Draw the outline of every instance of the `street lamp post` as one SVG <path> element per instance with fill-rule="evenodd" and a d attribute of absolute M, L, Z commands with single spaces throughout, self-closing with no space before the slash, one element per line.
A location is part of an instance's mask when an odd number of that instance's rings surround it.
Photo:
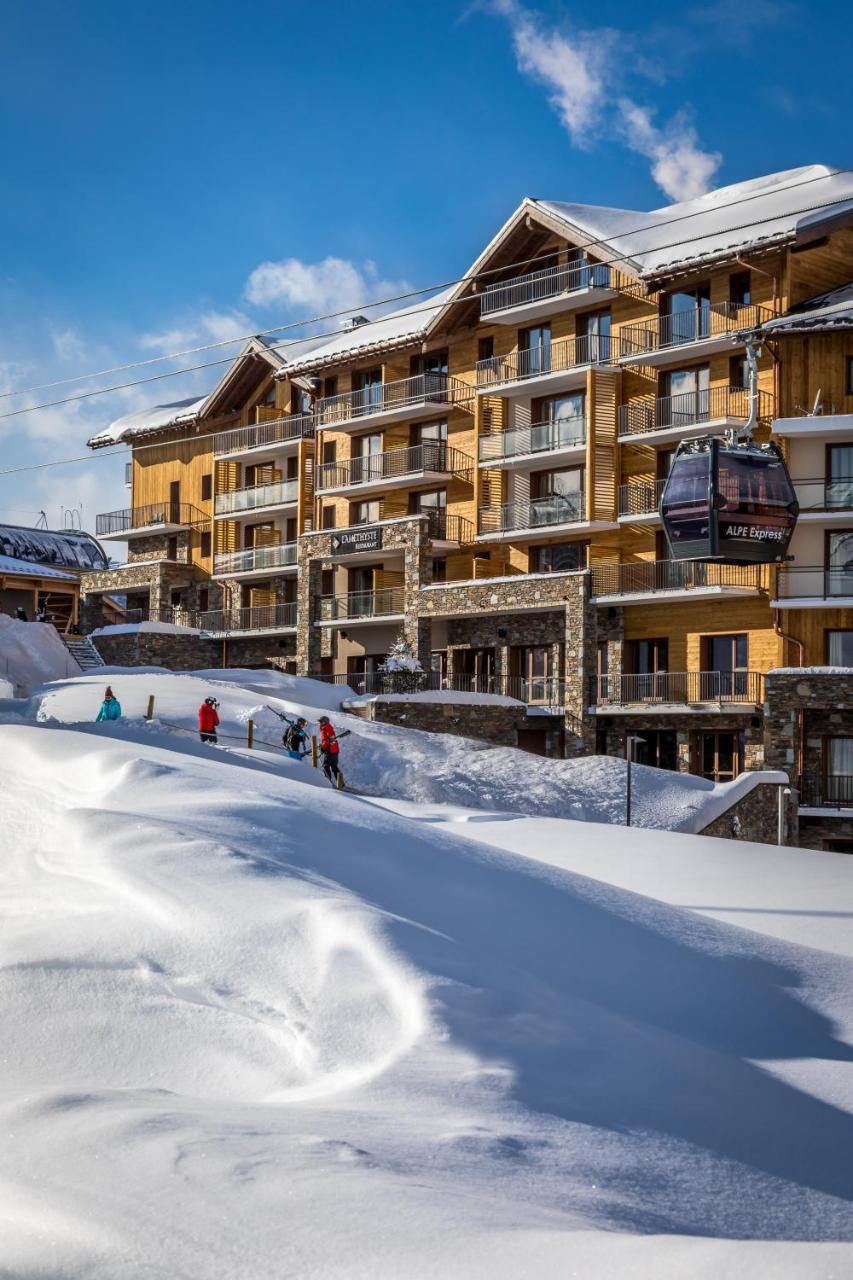
<path fill-rule="evenodd" d="M 626 738 L 626 755 L 627 769 L 626 792 L 626 826 L 631 827 L 632 803 L 632 765 L 635 746 L 646 741 L 640 735 L 630 734 Z"/>

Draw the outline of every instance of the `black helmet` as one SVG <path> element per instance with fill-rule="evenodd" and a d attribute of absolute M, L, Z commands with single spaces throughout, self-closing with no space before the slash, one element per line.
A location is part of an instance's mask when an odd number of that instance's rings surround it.
<path fill-rule="evenodd" d="M 329 716 L 320 716 L 318 723 L 322 725 L 323 724 L 329 724 Z"/>
<path fill-rule="evenodd" d="M 212 696 L 208 696 L 205 700 L 206 704 L 215 707 L 219 705 L 217 700 Z"/>
<path fill-rule="evenodd" d="M 297 725 L 303 725 L 307 724 L 306 718 L 302 717 L 297 717 L 296 722 Z"/>

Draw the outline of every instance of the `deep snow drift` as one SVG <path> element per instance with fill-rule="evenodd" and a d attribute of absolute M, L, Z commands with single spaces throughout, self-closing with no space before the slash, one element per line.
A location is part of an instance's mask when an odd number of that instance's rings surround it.
<path fill-rule="evenodd" d="M 0 678 L 11 686 L 12 692 L 0 691 L 0 697 L 23 696 L 45 682 L 79 674 L 79 666 L 70 654 L 52 625 L 33 622 L 22 622 L 0 612 Z"/>
<path fill-rule="evenodd" d="M 0 1168 L 0 1274 L 24 1278 L 267 1280 L 273 1276 L 374 1280 L 516 1278 L 834 1277 L 849 1273 L 853 1254 L 853 950 L 849 864 L 843 857 L 676 835 L 334 793 L 307 767 L 237 746 L 212 748 L 162 725 L 65 725 L 77 701 L 93 714 L 98 684 L 84 677 L 35 696 L 25 718 L 0 725 L 4 791 L 0 1000 L 3 1027 Z M 247 672 L 252 689 L 219 687 L 227 713 L 268 700 L 269 677 Z M 140 673 L 158 682 L 157 700 L 198 705 L 197 679 Z M 136 698 L 130 677 L 109 676 L 126 707 Z M 415 736 L 397 731 L 392 750 L 405 755 Z"/>

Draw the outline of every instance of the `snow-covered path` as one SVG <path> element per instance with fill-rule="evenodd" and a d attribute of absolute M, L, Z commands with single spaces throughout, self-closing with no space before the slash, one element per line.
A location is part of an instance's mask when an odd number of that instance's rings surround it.
<path fill-rule="evenodd" d="M 493 816 L 335 794 L 310 771 L 133 725 L 102 733 L 54 722 L 0 724 L 3 773 L 0 1112 L 0 1276 L 114 1279 L 302 1277 L 649 1277 L 833 1277 L 853 1261 L 853 950 L 842 921 L 853 912 L 853 889 L 823 861 L 808 909 L 833 913 L 824 946 L 809 923 L 804 947 L 788 917 L 784 937 L 752 910 L 749 930 L 731 922 L 740 906 L 754 908 L 772 870 L 772 850 L 520 815 Z M 787 851 L 783 879 L 809 881 L 811 853 Z M 698 911 L 727 904 L 726 921 Z"/>

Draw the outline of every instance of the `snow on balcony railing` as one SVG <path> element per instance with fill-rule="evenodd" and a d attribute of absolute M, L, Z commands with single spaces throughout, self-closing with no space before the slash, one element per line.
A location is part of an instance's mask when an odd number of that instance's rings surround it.
<path fill-rule="evenodd" d="M 297 561 L 297 544 L 293 542 L 269 546 L 262 546 L 235 552 L 216 555 L 214 561 L 214 575 L 220 575 L 270 569 L 295 565 Z"/>
<path fill-rule="evenodd" d="M 593 289 L 609 290 L 619 286 L 615 283 L 617 273 L 607 264 L 578 261 L 554 265 L 516 277 L 510 280 L 490 284 L 485 287 L 481 296 L 481 317 L 485 318 L 496 312 L 553 298 L 566 294 Z"/>
<path fill-rule="evenodd" d="M 504 356 L 495 356 L 476 362 L 477 386 L 480 390 L 588 366 L 609 365 L 618 358 L 620 340 L 609 335 L 587 334 L 522 349 Z"/>
<path fill-rule="evenodd" d="M 471 388 L 465 383 L 443 372 L 431 372 L 389 382 L 375 383 L 361 389 L 323 398 L 317 401 L 315 412 L 316 426 L 331 427 L 356 419 L 414 408 L 435 406 L 437 411 L 444 407 L 469 407 L 471 399 Z"/>
<path fill-rule="evenodd" d="M 479 443 L 479 461 L 484 462 L 557 451 L 573 447 L 580 447 L 585 444 L 587 431 L 585 417 L 577 416 L 553 421 L 542 422 L 523 427 L 515 427 L 503 432 L 481 437 Z"/>
<path fill-rule="evenodd" d="M 703 303 L 693 308 L 661 315 L 621 327 L 622 355 L 625 359 L 655 351 L 692 344 L 757 326 L 772 318 L 773 312 L 768 308 L 754 304 L 724 303 Z"/>
<path fill-rule="evenodd" d="M 542 528 L 583 521 L 585 517 L 585 497 L 579 492 L 571 495 L 553 495 L 526 503 L 512 503 L 493 508 L 480 508 L 478 530 L 481 536 L 498 533 Z"/>
<path fill-rule="evenodd" d="M 214 456 L 222 456 L 264 447 L 271 447 L 293 441 L 313 438 L 315 429 L 314 417 L 308 413 L 285 416 L 251 426 L 218 433 L 214 436 Z"/>
<path fill-rule="evenodd" d="M 298 480 L 291 480 L 227 491 L 217 495 L 215 501 L 215 514 L 221 515 L 274 506 L 296 504 L 298 497 Z"/>
<path fill-rule="evenodd" d="M 749 392 L 745 387 L 716 386 L 662 397 L 645 396 L 620 406 L 618 412 L 618 430 L 621 437 L 667 430 L 686 429 L 706 422 L 731 420 L 744 421 L 749 417 Z M 773 396 L 763 391 L 759 393 L 759 419 L 770 419 L 773 411 Z"/>

